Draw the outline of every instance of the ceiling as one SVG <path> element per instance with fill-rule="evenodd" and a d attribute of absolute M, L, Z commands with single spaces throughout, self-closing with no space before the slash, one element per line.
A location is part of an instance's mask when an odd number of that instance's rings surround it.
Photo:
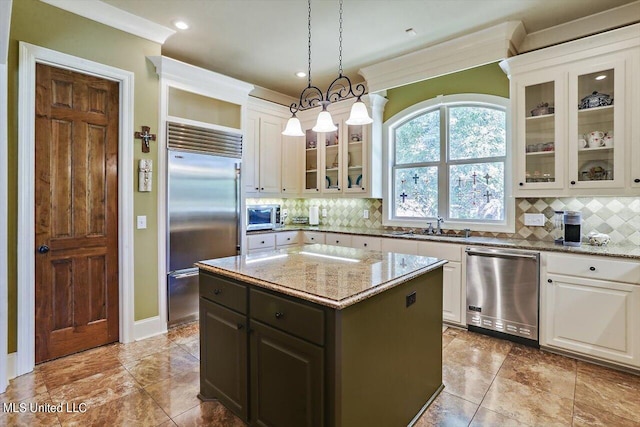
<path fill-rule="evenodd" d="M 172 22 L 180 18 L 189 23 L 190 29 L 171 35 L 163 46 L 161 54 L 288 95 L 297 97 L 307 83 L 306 77 L 301 79 L 293 73 L 307 70 L 307 2 L 303 0 L 102 0 L 108 4 L 168 27 L 173 27 Z M 344 0 L 343 25 L 343 65 L 345 74 L 355 81 L 363 80 L 357 73 L 360 68 L 510 20 L 522 21 L 528 34 L 635 1 L 633 0 Z M 312 83 L 324 90 L 338 74 L 338 0 L 312 0 Z M 404 31 L 412 27 L 417 35 L 411 36 Z"/>

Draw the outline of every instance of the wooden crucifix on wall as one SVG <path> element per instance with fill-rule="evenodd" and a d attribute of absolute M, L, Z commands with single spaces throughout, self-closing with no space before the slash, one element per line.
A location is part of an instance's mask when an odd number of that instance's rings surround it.
<path fill-rule="evenodd" d="M 150 152 L 150 148 L 149 141 L 156 141 L 156 135 L 150 133 L 150 126 L 141 126 L 142 132 L 134 132 L 134 139 L 142 139 L 142 153 L 146 153 Z"/>

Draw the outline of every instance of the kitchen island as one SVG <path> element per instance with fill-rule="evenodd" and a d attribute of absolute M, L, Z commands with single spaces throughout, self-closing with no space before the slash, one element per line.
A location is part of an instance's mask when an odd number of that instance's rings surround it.
<path fill-rule="evenodd" d="M 398 426 L 410 424 L 442 389 L 441 317 L 442 305 L 442 266 L 447 262 L 435 258 L 324 245 L 310 245 L 251 255 L 224 258 L 199 262 L 200 283 L 201 400 L 217 399 L 251 426 L 297 427 L 308 426 L 350 427 L 355 426 Z"/>

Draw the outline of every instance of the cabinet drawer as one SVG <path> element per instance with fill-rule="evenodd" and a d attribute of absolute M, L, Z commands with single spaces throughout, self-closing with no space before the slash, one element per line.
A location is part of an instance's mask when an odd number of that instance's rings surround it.
<path fill-rule="evenodd" d="M 461 262 L 462 258 L 462 247 L 459 245 L 447 243 L 435 242 L 418 242 L 418 254 L 424 256 L 434 257 L 450 261 Z"/>
<path fill-rule="evenodd" d="M 276 246 L 294 245 L 299 243 L 299 231 L 290 231 L 288 232 L 282 232 L 276 233 Z"/>
<path fill-rule="evenodd" d="M 200 296 L 234 310 L 243 313 L 247 312 L 246 300 L 247 290 L 246 286 L 232 282 L 222 278 L 210 275 L 201 271 L 199 278 L 199 292 Z"/>
<path fill-rule="evenodd" d="M 274 233 L 268 233 L 263 234 L 251 235 L 247 236 L 248 249 L 264 249 L 275 248 L 275 237 Z"/>
<path fill-rule="evenodd" d="M 320 309 L 308 306 L 294 301 L 251 289 L 250 292 L 250 317 L 254 319 L 322 346 L 324 343 L 324 312 Z"/>
<path fill-rule="evenodd" d="M 381 251 L 381 239 L 376 237 L 358 236 L 352 236 L 352 247 L 362 249 Z"/>
<path fill-rule="evenodd" d="M 304 243 L 309 244 L 324 244 L 325 242 L 325 233 L 319 232 L 303 231 L 304 237 Z"/>
<path fill-rule="evenodd" d="M 331 245 L 351 247 L 352 245 L 352 235 L 332 233 L 326 233 L 325 237 L 325 241 L 327 245 Z"/>
<path fill-rule="evenodd" d="M 624 282 L 638 284 L 640 283 L 640 263 L 593 256 L 583 256 L 547 254 L 547 272 L 566 275 L 579 276 L 594 279 Z"/>

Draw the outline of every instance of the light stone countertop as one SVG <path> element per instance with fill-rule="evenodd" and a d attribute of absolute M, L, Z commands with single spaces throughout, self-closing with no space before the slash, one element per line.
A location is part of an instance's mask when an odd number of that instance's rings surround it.
<path fill-rule="evenodd" d="M 377 237 L 393 238 L 411 240 L 451 243 L 474 246 L 502 247 L 516 249 L 557 252 L 586 255 L 608 256 L 640 260 L 640 246 L 631 244 L 610 244 L 603 246 L 594 246 L 583 243 L 578 247 L 565 246 L 552 243 L 554 242 L 538 240 L 514 239 L 472 236 L 468 238 L 431 235 L 425 235 L 417 233 L 412 235 L 402 234 L 382 228 L 362 228 L 326 226 L 292 225 L 273 230 L 253 231 L 246 234 L 248 235 L 298 230 L 327 232 Z"/>
<path fill-rule="evenodd" d="M 201 261 L 195 264 L 200 269 L 235 279 L 336 309 L 342 309 L 442 266 L 446 261 L 430 257 L 374 251 L 326 245 L 315 244 L 252 254 Z"/>

